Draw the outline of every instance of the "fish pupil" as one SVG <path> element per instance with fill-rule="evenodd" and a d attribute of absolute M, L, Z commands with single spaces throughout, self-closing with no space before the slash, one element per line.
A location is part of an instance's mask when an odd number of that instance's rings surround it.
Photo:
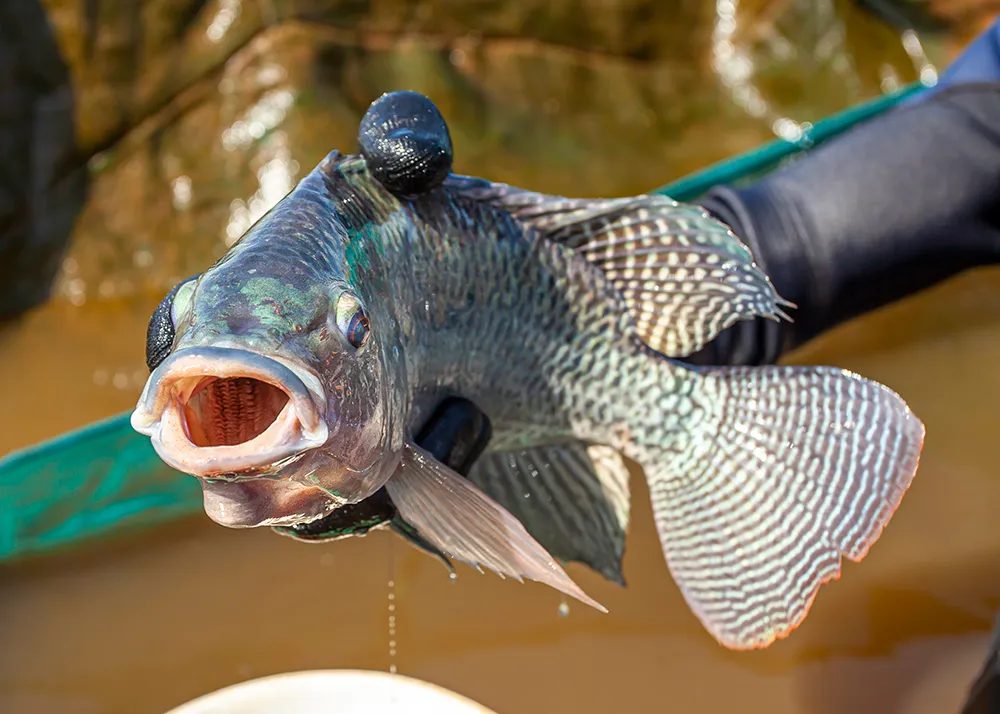
<path fill-rule="evenodd" d="M 350 319 L 345 335 L 349 343 L 356 348 L 360 348 L 367 338 L 370 328 L 369 321 L 366 315 L 359 309 Z"/>

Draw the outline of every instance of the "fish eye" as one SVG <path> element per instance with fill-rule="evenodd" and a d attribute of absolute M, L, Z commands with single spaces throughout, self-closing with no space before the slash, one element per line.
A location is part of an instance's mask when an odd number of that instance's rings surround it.
<path fill-rule="evenodd" d="M 174 295 L 170 311 L 171 320 L 175 328 L 179 325 L 181 321 L 190 307 L 196 283 L 196 279 L 191 279 L 180 284 Z"/>
<path fill-rule="evenodd" d="M 335 317 L 337 326 L 350 344 L 356 349 L 360 348 L 367 340 L 370 330 L 369 320 L 362 306 L 355 296 L 343 292 L 338 299 L 335 311 Z"/>

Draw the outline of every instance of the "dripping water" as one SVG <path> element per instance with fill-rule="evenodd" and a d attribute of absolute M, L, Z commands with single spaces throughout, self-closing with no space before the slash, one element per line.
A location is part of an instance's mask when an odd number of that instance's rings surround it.
<path fill-rule="evenodd" d="M 397 673 L 397 645 L 395 571 L 394 537 L 389 540 L 387 592 L 387 624 L 388 646 L 388 673 L 393 674 Z"/>

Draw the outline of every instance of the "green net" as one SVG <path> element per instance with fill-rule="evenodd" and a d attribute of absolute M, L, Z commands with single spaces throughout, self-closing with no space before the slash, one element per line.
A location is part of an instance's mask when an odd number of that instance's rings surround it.
<path fill-rule="evenodd" d="M 723 161 L 654 190 L 653 193 L 666 194 L 679 201 L 690 201 L 717 184 L 736 184 L 750 180 L 772 170 L 782 163 L 821 144 L 852 127 L 889 109 L 926 88 L 918 83 L 906 87 L 895 93 L 889 94 L 859 105 L 805 127 L 800 138 L 796 141 L 776 140 L 748 152 Z"/>
<path fill-rule="evenodd" d="M 132 431 L 127 415 L 119 415 L 0 459 L 0 561 L 67 544 L 123 527 L 156 523 L 199 510 L 202 493 L 196 481 L 165 466 L 156 455 L 148 438 Z"/>
<path fill-rule="evenodd" d="M 164 466 L 153 451 L 148 438 L 132 432 L 127 415 L 120 415 L 0 459 L 0 560 L 6 560 L 76 542 L 130 526 L 156 524 L 200 509 L 200 489 L 196 481 Z M 720 163 L 655 190 L 681 200 L 690 200 L 718 183 L 734 184 L 755 177 L 865 120 L 886 110 L 922 88 L 915 85 L 893 95 L 885 96 L 816 123 L 797 142 L 774 141 L 755 150 Z"/>

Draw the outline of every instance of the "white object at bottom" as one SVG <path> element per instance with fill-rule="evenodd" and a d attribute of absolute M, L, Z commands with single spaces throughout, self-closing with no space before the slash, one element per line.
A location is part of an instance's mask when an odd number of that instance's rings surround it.
<path fill-rule="evenodd" d="M 166 714 L 289 714 L 331 712 L 338 714 L 379 714 L 383 712 L 394 712 L 446 714 L 494 714 L 490 709 L 448 690 L 420 680 L 384 672 L 355 670 L 316 670 L 280 674 L 247 681 L 218 690 L 181 705 Z"/>

